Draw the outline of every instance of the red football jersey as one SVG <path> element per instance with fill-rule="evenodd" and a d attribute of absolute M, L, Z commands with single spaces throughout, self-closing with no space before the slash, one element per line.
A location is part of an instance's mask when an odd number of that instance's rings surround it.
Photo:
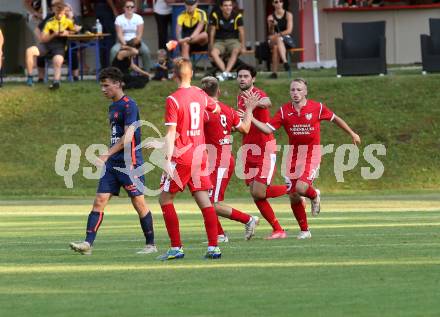
<path fill-rule="evenodd" d="M 255 144 L 259 146 L 261 150 L 261 155 L 251 155 L 250 150 L 248 153 L 248 160 L 253 161 L 259 161 L 263 160 L 266 143 L 269 141 L 275 140 L 274 136 L 271 134 L 266 134 L 261 131 L 252 123 L 248 134 L 243 136 L 243 144 Z M 257 107 L 253 112 L 253 116 L 258 120 L 264 123 L 269 122 L 270 118 L 270 114 L 269 109 Z M 246 109 L 244 101 L 245 101 L 244 97 L 240 93 L 237 98 L 237 108 L 245 111 Z M 251 91 L 259 94 L 261 98 L 268 96 L 263 90 L 253 87 Z M 275 151 L 275 146 L 269 150 Z M 273 141 L 272 144 L 277 144 Z"/>
<path fill-rule="evenodd" d="M 334 119 L 335 114 L 322 103 L 311 100 L 307 100 L 306 105 L 301 108 L 300 113 L 297 112 L 291 102 L 283 104 L 268 124 L 273 130 L 279 129 L 282 125 L 289 137 L 289 145 L 320 145 L 320 121 L 324 120 L 331 121 Z"/>
<path fill-rule="evenodd" d="M 219 166 L 222 161 L 225 164 L 229 164 L 231 155 L 232 145 L 232 139 L 231 132 L 233 127 L 238 128 L 242 122 L 235 110 L 220 102 L 218 102 L 222 112 L 216 113 L 205 111 L 204 125 L 205 131 L 205 142 L 214 146 L 218 152 L 215 161 L 215 166 Z"/>
<path fill-rule="evenodd" d="M 197 87 L 191 86 L 191 87 L 178 89 L 166 99 L 165 125 L 175 125 L 177 133 L 175 143 L 175 147 L 172 160 L 179 164 L 187 165 L 191 165 L 193 157 L 199 157 L 201 153 L 205 159 L 207 153 L 204 149 L 205 140 L 204 133 L 204 126 L 203 121 L 205 109 L 209 111 L 215 111 L 216 104 L 204 91 Z"/>

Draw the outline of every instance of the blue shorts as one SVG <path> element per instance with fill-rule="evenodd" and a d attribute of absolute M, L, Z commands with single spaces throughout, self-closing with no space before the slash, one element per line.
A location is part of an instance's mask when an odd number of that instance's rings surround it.
<path fill-rule="evenodd" d="M 105 174 L 100 178 L 98 186 L 97 193 L 109 193 L 117 196 L 119 195 L 121 186 L 126 190 L 128 196 L 133 197 L 145 194 L 138 189 L 136 185 L 128 175 L 122 171 L 115 169 L 116 165 L 106 164 Z M 140 176 L 132 176 L 139 180 L 145 186 L 145 181 L 144 174 Z M 116 166 L 122 168 L 125 166 Z M 134 166 L 135 169 L 139 166 Z"/>

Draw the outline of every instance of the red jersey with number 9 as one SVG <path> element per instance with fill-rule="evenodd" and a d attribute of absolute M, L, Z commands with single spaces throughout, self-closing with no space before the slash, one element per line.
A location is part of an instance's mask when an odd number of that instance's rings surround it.
<path fill-rule="evenodd" d="M 175 143 L 175 147 L 172 160 L 178 164 L 188 165 L 192 164 L 193 156 L 200 160 L 200 155 L 206 158 L 204 128 L 204 111 L 214 111 L 216 107 L 216 102 L 203 91 L 199 87 L 191 86 L 187 88 L 180 88 L 166 98 L 165 125 L 175 125 L 177 133 Z"/>
<path fill-rule="evenodd" d="M 232 149 L 232 145 L 233 139 L 231 134 L 232 128 L 237 128 L 241 125 L 241 121 L 235 110 L 228 106 L 218 101 L 221 111 L 215 114 L 205 111 L 204 123 L 205 127 L 205 136 L 206 144 L 211 144 L 216 148 L 217 154 L 215 162 L 215 166 L 218 167 L 222 161 L 223 162 L 229 165 Z"/>

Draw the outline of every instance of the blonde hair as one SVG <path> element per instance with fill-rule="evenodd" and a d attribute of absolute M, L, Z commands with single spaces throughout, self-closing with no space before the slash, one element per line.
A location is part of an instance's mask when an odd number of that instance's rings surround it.
<path fill-rule="evenodd" d="M 217 94 L 219 87 L 218 79 L 212 76 L 207 76 L 201 79 L 201 88 L 211 97 L 215 97 Z"/>
<path fill-rule="evenodd" d="M 299 77 L 294 79 L 293 78 L 292 83 L 295 82 L 301 83 L 305 85 L 307 87 L 308 87 L 308 83 L 307 82 L 304 78 Z"/>
<path fill-rule="evenodd" d="M 184 79 L 190 79 L 192 76 L 192 64 L 190 60 L 186 58 L 180 57 L 174 60 L 174 73 L 177 78 L 181 80 Z"/>

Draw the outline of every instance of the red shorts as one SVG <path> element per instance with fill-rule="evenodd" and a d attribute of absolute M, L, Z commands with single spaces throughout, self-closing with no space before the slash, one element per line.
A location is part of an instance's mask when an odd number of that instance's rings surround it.
<path fill-rule="evenodd" d="M 203 175 L 202 172 L 205 172 L 206 164 L 202 164 L 201 168 L 195 168 L 191 166 L 178 164 L 172 162 L 174 169 L 173 177 L 171 178 L 166 175 L 162 175 L 161 183 L 161 187 L 164 192 L 174 193 L 183 191 L 187 185 L 192 193 L 196 191 L 207 191 L 213 188 L 212 187 L 209 175 Z"/>
<path fill-rule="evenodd" d="M 276 153 L 271 153 L 273 154 L 269 154 L 269 159 L 263 159 L 260 161 L 254 162 L 256 161 L 250 161 L 246 160 L 244 168 L 246 186 L 255 181 L 266 185 L 270 185 L 275 171 L 276 157 Z"/>
<path fill-rule="evenodd" d="M 224 200 L 224 195 L 234 170 L 235 165 L 235 161 L 232 155 L 228 166 L 216 166 L 213 172 L 210 176 L 211 182 L 213 186 L 213 189 L 209 191 L 209 196 L 212 203 L 220 202 Z"/>
<path fill-rule="evenodd" d="M 296 184 L 298 180 L 306 183 L 312 186 L 313 180 L 317 177 L 320 165 L 320 155 L 312 157 L 312 153 L 307 153 L 306 159 L 298 159 L 297 155 L 294 155 L 292 159 L 292 163 L 285 169 L 290 171 L 289 175 L 285 175 L 286 184 L 289 192 L 295 192 Z"/>

